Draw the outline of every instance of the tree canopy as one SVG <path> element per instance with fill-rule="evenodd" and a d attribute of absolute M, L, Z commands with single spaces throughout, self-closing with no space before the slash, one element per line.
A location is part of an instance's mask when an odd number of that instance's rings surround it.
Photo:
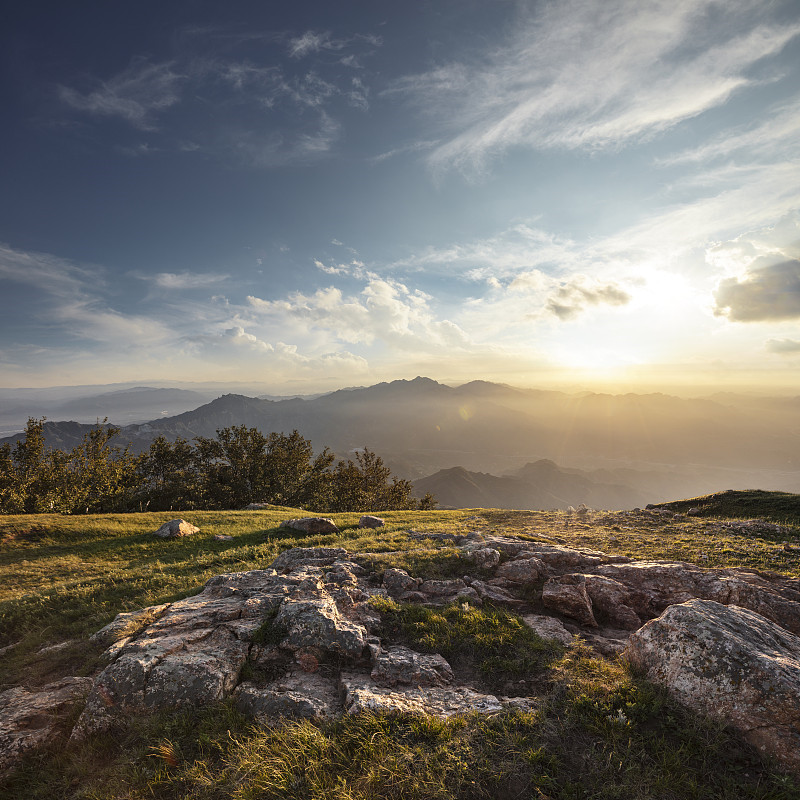
<path fill-rule="evenodd" d="M 97 513 L 113 511 L 241 508 L 255 502 L 306 508 L 319 512 L 376 511 L 435 507 L 434 497 L 427 495 L 419 501 L 411 497 L 412 483 L 394 476 L 381 458 L 366 447 L 355 452 L 355 459 L 339 460 L 326 448 L 314 456 L 312 444 L 295 430 L 290 434 L 272 432 L 267 435 L 241 424 L 217 430 L 215 438 L 195 437 L 193 444 L 180 437 L 171 442 L 162 435 L 153 440 L 148 450 L 137 456 L 115 442 L 121 430 L 105 421 L 92 428 L 71 452 L 45 446 L 44 419 L 29 418 L 24 436 L 12 447 L 9 443 L 0 447 L 0 513 L 60 512 L 65 513 Z"/>

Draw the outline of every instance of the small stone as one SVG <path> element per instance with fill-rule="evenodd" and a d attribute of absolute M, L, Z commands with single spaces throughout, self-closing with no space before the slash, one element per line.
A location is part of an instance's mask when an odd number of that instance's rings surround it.
<path fill-rule="evenodd" d="M 384 520 L 376 516 L 368 515 L 363 515 L 359 521 L 359 528 L 377 528 L 386 526 Z"/>

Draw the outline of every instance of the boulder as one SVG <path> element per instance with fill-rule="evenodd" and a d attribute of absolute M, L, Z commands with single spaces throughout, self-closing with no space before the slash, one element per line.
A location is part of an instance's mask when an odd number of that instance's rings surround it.
<path fill-rule="evenodd" d="M 359 528 L 377 528 L 386 526 L 384 520 L 376 516 L 368 515 L 362 515 L 359 521 Z"/>
<path fill-rule="evenodd" d="M 399 684 L 413 686 L 442 686 L 452 683 L 454 677 L 452 669 L 449 664 L 441 655 L 435 654 L 428 655 L 419 653 L 402 646 L 396 646 L 380 652 L 375 661 L 371 676 L 375 683 L 382 686 L 394 687 Z"/>
<path fill-rule="evenodd" d="M 286 528 L 300 531 L 309 534 L 315 534 L 338 533 L 339 529 L 331 519 L 327 518 L 315 517 L 317 518 L 304 518 L 287 520 L 280 523 L 280 528 Z"/>
<path fill-rule="evenodd" d="M 692 599 L 712 600 L 727 605 L 735 604 L 752 610 L 800 636 L 800 581 L 735 569 L 710 569 L 683 562 L 635 562 L 626 564 L 609 564 L 598 567 L 595 573 L 613 579 L 629 589 L 625 604 L 643 619 L 655 617 L 670 605 L 682 603 Z"/>
<path fill-rule="evenodd" d="M 0 776 L 14 768 L 19 758 L 52 743 L 58 735 L 65 713 L 88 693 L 92 685 L 92 679 L 85 677 L 68 677 L 35 690 L 28 690 L 22 687 L 15 687 L 0 693 Z"/>
<path fill-rule="evenodd" d="M 593 611 L 599 611 L 605 614 L 611 624 L 630 630 L 636 630 L 642 625 L 642 621 L 635 611 L 627 605 L 632 595 L 631 589 L 618 581 L 611 578 L 599 575 L 585 575 L 587 593 L 592 603 Z"/>
<path fill-rule="evenodd" d="M 705 600 L 691 600 L 670 607 L 657 619 L 649 622 L 631 636 L 625 654 L 631 663 L 645 672 L 649 679 L 665 686 L 679 701 L 702 714 L 707 714 L 740 730 L 749 742 L 800 775 L 800 638 L 748 609 Z"/>
<path fill-rule="evenodd" d="M 582 624 L 597 627 L 597 623 L 593 614 L 591 601 L 588 594 L 586 584 L 586 576 L 577 574 L 570 574 L 549 579 L 543 587 L 542 602 L 546 607 L 577 620 Z"/>
<path fill-rule="evenodd" d="M 189 523 L 182 519 L 173 519 L 163 524 L 158 530 L 154 532 L 154 535 L 160 538 L 167 539 L 178 538 L 195 534 L 200 532 L 199 528 Z"/>

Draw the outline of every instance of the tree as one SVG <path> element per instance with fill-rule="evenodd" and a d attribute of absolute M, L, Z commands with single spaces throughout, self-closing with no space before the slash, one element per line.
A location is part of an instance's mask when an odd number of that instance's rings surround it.
<path fill-rule="evenodd" d="M 200 486 L 195 447 L 179 436 L 173 443 L 161 435 L 152 441 L 149 450 L 143 454 L 138 464 L 138 470 L 141 480 L 138 490 L 139 507 L 145 510 L 171 510 L 175 508 L 191 508 L 199 499 Z"/>
<path fill-rule="evenodd" d="M 107 424 L 107 417 L 87 433 L 81 443 L 71 451 L 66 465 L 70 478 L 66 510 L 76 513 L 99 513 L 130 508 L 137 489 L 142 481 L 138 468 L 140 458 L 131 454 L 129 448 L 111 444 L 112 440 L 120 433 L 120 428 Z"/>
<path fill-rule="evenodd" d="M 331 485 L 331 495 L 329 511 L 377 511 L 422 508 L 432 508 L 436 503 L 429 494 L 420 503 L 411 497 L 412 486 L 410 481 L 392 476 L 391 470 L 385 466 L 382 458 L 366 448 L 355 453 L 355 460 L 339 461 L 333 471 Z"/>

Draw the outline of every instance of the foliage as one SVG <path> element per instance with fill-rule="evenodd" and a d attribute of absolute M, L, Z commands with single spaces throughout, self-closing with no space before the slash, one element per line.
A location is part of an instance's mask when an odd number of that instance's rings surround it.
<path fill-rule="evenodd" d="M 222 509 L 241 508 L 255 502 L 308 508 L 328 512 L 431 508 L 436 504 L 429 494 L 419 503 L 410 496 L 411 482 L 393 477 L 381 458 L 365 448 L 353 461 L 340 461 L 333 469 L 334 455 L 326 448 L 314 457 L 312 443 L 297 432 L 264 434 L 257 429 L 239 425 L 217 430 L 215 438 L 196 437 L 194 445 L 179 437 L 172 443 L 162 435 L 153 440 L 148 451 L 137 457 L 112 442 L 121 431 L 104 420 L 86 434 L 82 443 L 69 452 L 45 447 L 44 420 L 29 419 L 25 434 L 12 449 L 7 443 L 0 450 L 0 513 L 37 513 L 41 512 L 90 513 L 124 510 Z"/>
<path fill-rule="evenodd" d="M 738 519 L 749 518 L 765 519 L 780 524 L 789 524 L 800 525 L 800 495 L 777 491 L 751 490 L 729 490 L 689 499 L 658 504 L 658 508 L 666 508 L 684 513 L 693 508 L 698 509 L 696 516 L 703 517 L 734 518 Z"/>

